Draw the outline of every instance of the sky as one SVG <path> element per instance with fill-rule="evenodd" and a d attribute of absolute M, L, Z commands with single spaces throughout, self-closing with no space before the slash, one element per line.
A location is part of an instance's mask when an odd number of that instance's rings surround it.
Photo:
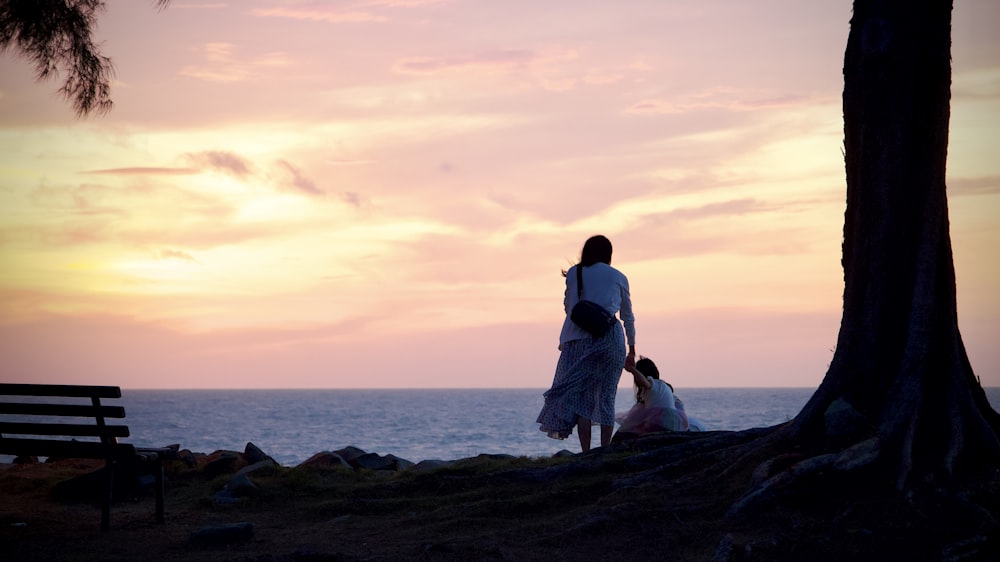
<path fill-rule="evenodd" d="M 29 63 L 8 50 L 0 57 L 0 381 L 119 385 L 126 388 L 546 388 L 552 381 L 563 314 L 563 270 L 576 261 L 585 238 L 600 232 L 614 243 L 613 264 L 628 276 L 636 315 L 637 351 L 654 359 L 665 377 L 678 387 L 816 387 L 832 359 L 841 315 L 843 276 L 840 264 L 845 195 L 841 94 L 851 1 L 729 0 L 524 1 L 516 0 L 175 1 L 159 12 L 152 2 L 110 0 L 95 33 L 116 69 L 111 113 L 78 119 L 53 80 L 38 82 Z M 1000 4 L 992 0 L 957 0 L 953 16 L 953 73 L 948 185 L 961 331 L 975 372 L 986 386 L 1000 386 L 1000 286 L 996 247 L 1000 246 Z"/>

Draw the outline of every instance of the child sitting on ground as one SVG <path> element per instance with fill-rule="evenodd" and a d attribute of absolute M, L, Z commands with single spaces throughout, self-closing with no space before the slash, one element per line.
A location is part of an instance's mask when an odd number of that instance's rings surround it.
<path fill-rule="evenodd" d="M 672 386 L 659 378 L 659 371 L 651 359 L 642 357 L 632 366 L 625 366 L 633 376 L 636 389 L 636 404 L 624 415 L 617 416 L 621 425 L 618 433 L 627 434 L 640 434 L 658 431 L 688 431 L 689 423 L 682 402 L 674 395 Z"/>

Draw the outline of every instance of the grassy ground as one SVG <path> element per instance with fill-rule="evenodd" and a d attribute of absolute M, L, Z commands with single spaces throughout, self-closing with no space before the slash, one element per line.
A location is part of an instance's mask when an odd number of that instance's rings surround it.
<path fill-rule="evenodd" d="M 749 488 L 755 466 L 770 453 L 764 449 L 735 459 L 732 452 L 755 437 L 751 434 L 723 434 L 648 440 L 576 456 L 544 459 L 478 457 L 435 469 L 410 469 L 395 473 L 328 466 L 272 467 L 249 474 L 258 491 L 233 505 L 220 505 L 210 498 L 227 484 L 232 474 L 211 476 L 201 467 L 172 463 L 168 468 L 166 524 L 155 525 L 151 495 L 113 505 L 110 533 L 99 532 L 99 510 L 94 505 L 57 502 L 51 493 L 56 482 L 93 470 L 96 464 L 81 461 L 5 466 L 0 471 L 0 560 L 214 560 L 344 560 L 688 560 L 692 561 L 791 560 L 988 560 L 995 535 L 975 515 L 944 496 L 940 502 L 910 502 L 847 480 L 822 480 L 775 499 L 738 518 L 726 517 L 729 506 Z M 252 524 L 252 536 L 216 544 L 199 542 L 197 533 L 205 528 L 240 523 Z M 978 492 L 999 513 L 1000 483 Z"/>

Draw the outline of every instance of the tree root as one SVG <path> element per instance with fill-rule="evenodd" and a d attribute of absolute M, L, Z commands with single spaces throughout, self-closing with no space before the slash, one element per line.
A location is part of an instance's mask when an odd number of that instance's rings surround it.
<path fill-rule="evenodd" d="M 842 473 L 853 472 L 873 464 L 879 458 L 880 446 L 878 438 L 874 437 L 836 453 L 821 454 L 797 462 L 773 476 L 768 477 L 732 505 L 725 515 L 730 519 L 740 518 L 760 506 L 790 492 L 806 478 L 827 471 Z M 755 477 L 763 479 L 765 472 L 786 461 L 787 457 L 776 457 L 761 464 L 755 472 Z"/>

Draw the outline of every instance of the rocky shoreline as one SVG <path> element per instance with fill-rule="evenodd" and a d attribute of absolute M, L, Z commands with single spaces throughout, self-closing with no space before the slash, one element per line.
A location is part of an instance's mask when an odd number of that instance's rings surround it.
<path fill-rule="evenodd" d="M 564 451 L 545 459 L 488 454 L 465 459 L 412 462 L 392 455 L 378 455 L 353 447 L 320 452 L 294 467 L 283 466 L 250 442 L 243 451 L 192 452 L 173 445 L 167 465 L 166 523 L 156 524 L 152 515 L 151 476 L 140 467 L 124 467 L 117 473 L 111 532 L 99 533 L 93 481 L 101 462 L 66 459 L 50 462 L 0 465 L 0 542 L 5 560 L 123 560 L 210 561 L 549 560 L 553 558 L 599 560 L 684 560 L 707 562 L 889 560 L 934 560 L 961 562 L 996 559 L 1000 537 L 982 518 L 962 508 L 966 499 L 943 496 L 929 504 L 881 492 L 858 480 L 829 478 L 732 516 L 730 508 L 761 475 L 754 472 L 772 452 L 755 446 L 773 427 L 745 431 L 652 435 L 579 454 Z M 979 504 L 1000 506 L 1000 476 L 979 493 Z"/>

